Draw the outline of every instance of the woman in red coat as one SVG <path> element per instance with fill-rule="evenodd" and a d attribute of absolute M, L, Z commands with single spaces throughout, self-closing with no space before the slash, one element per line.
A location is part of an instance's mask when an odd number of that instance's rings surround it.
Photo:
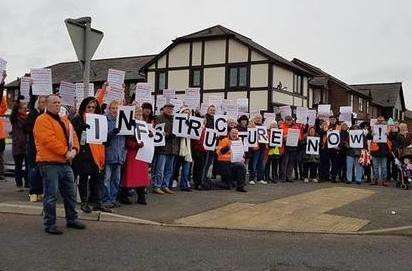
<path fill-rule="evenodd" d="M 136 156 L 138 149 L 143 147 L 143 142 L 138 143 L 135 136 L 129 136 L 126 140 L 126 158 L 123 175 L 122 184 L 122 188 L 129 190 L 133 189 L 136 191 L 137 197 L 136 203 L 140 204 L 145 205 L 147 204 L 145 195 L 146 191 L 145 192 L 146 187 L 150 185 L 149 172 L 149 164 L 140 160 L 136 160 Z M 136 110 L 135 117 L 136 120 L 142 120 L 142 111 L 140 108 Z"/>

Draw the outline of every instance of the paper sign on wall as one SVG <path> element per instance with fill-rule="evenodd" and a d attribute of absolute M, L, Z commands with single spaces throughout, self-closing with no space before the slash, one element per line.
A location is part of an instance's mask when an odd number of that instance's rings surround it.
<path fill-rule="evenodd" d="M 135 111 L 135 106 L 119 106 L 118 108 L 116 122 L 116 127 L 120 130 L 119 135 L 134 135 L 134 129 L 133 125 L 134 121 L 133 122 Z"/>
<path fill-rule="evenodd" d="M 86 141 L 87 143 L 98 144 L 102 144 L 102 143 L 107 141 L 108 127 L 107 120 L 106 116 L 103 115 L 86 113 L 86 124 L 90 126 L 90 128 L 86 130 Z"/>

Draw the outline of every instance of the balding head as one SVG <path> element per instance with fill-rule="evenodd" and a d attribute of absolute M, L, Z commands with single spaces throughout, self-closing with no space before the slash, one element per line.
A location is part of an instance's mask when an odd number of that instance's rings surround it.
<path fill-rule="evenodd" d="M 60 98 L 58 95 L 52 94 L 47 97 L 47 111 L 53 114 L 57 114 L 60 112 L 61 104 Z"/>

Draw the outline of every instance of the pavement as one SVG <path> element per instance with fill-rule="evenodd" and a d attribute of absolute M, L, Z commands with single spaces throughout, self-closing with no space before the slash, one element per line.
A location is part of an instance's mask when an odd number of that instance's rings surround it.
<path fill-rule="evenodd" d="M 127 222 L 139 224 L 157 224 L 184 227 L 218 228 L 225 229 L 303 232 L 314 233 L 342 233 L 399 234 L 412 235 L 412 191 L 406 191 L 391 187 L 381 187 L 366 185 L 355 185 L 320 183 L 307 183 L 299 182 L 248 186 L 248 193 L 223 190 L 183 192 L 178 191 L 175 195 L 156 195 L 148 193 L 148 206 L 136 205 L 124 205 L 120 208 L 115 209 L 115 215 L 99 214 L 95 218 L 85 217 L 90 220 Z M 27 201 L 27 195 L 21 192 L 17 192 L 12 182 L 0 183 L 0 213 L 26 213 L 30 211 L 41 214 L 41 203 L 32 204 Z M 37 207 L 36 211 L 30 210 L 30 206 Z"/>
<path fill-rule="evenodd" d="M 17 270 L 133 270 L 204 271 L 208 270 L 225 271 L 256 271 L 265 270 L 288 271 L 292 270 L 305 271 L 321 270 L 326 271 L 348 271 L 359 270 L 366 271 L 411 270 L 412 238 L 401 236 L 363 236 L 327 234 L 303 234 L 260 231 L 249 231 L 170 227 L 121 223 L 87 221 L 87 230 L 64 229 L 64 234 L 59 236 L 48 235 L 39 229 L 39 221 L 36 217 L 0 213 L 0 271 Z M 63 226 L 65 221 L 59 218 L 58 225 Z"/>

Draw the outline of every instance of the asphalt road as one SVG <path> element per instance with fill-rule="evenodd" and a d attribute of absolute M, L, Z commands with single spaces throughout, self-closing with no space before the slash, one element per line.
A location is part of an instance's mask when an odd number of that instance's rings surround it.
<path fill-rule="evenodd" d="M 253 270 L 340 270 L 411 270 L 412 256 L 412 238 L 388 236 L 352 236 L 342 235 L 296 234 L 198 229 L 149 226 L 141 226 L 117 223 L 87 222 L 88 229 L 82 231 L 68 230 L 61 236 L 50 236 L 41 231 L 41 221 L 39 217 L 0 214 L 0 270 L 180 270 Z"/>

